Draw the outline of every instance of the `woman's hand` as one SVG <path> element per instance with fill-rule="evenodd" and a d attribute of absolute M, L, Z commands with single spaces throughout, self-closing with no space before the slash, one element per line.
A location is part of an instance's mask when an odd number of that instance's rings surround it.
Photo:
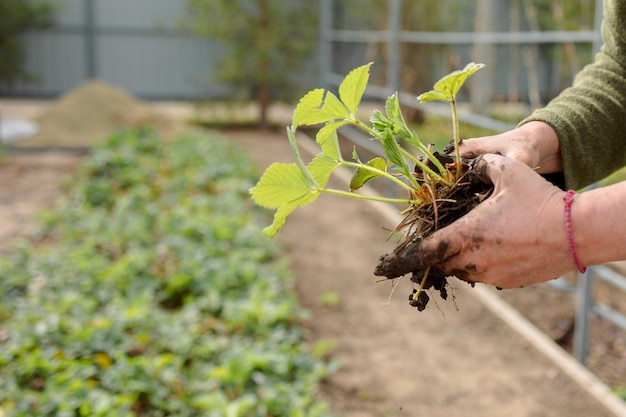
<path fill-rule="evenodd" d="M 543 122 L 533 121 L 525 124 L 517 128 L 497 135 L 471 139 L 464 139 L 459 148 L 462 156 L 466 158 L 474 158 L 482 154 L 497 153 L 522 162 L 542 174 L 560 172 L 562 168 L 559 143 L 556 133 L 551 126 Z"/>
<path fill-rule="evenodd" d="M 555 278 L 575 268 L 570 250 L 565 225 L 563 196 L 564 192 L 551 184 L 522 162 L 496 154 L 485 154 L 476 168 L 479 172 L 490 177 L 495 186 L 493 195 L 459 220 L 424 239 L 418 249 L 417 257 L 427 265 L 435 265 L 444 272 L 472 282 L 483 282 L 502 288 L 521 287 Z"/>

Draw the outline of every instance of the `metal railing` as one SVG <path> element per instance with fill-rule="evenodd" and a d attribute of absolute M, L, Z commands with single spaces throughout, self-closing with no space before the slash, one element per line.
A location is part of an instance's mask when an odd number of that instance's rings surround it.
<path fill-rule="evenodd" d="M 402 0 L 389 0 L 389 11 L 388 30 L 381 31 L 349 30 L 336 29 L 332 27 L 333 15 L 333 0 L 320 0 L 320 68 L 323 81 L 330 87 L 337 87 L 344 76 L 332 72 L 333 57 L 332 48 L 333 42 L 347 42 L 360 43 L 377 42 L 388 43 L 388 49 L 386 86 L 368 86 L 365 97 L 383 100 L 399 90 L 399 66 L 400 42 L 448 44 L 452 45 L 489 43 L 498 44 L 578 43 L 583 42 L 592 44 L 594 53 L 598 51 L 601 45 L 600 27 L 602 12 L 601 0 L 596 0 L 596 29 L 580 31 L 504 32 L 483 32 L 479 33 L 467 32 L 418 32 L 402 31 L 400 27 L 400 17 Z M 585 364 L 589 350 L 590 319 L 594 315 L 605 319 L 626 331 L 626 316 L 616 310 L 593 300 L 593 289 L 595 280 L 599 279 L 626 293 L 626 277 L 605 265 L 589 267 L 586 273 L 578 275 L 575 287 L 562 278 L 551 282 L 550 286 L 556 290 L 564 290 L 576 297 L 575 325 L 573 340 L 573 355 L 581 364 Z M 497 131 L 510 130 L 515 125 L 481 115 L 460 111 L 458 119 L 469 124 Z M 418 104 L 413 94 L 399 92 L 399 100 L 403 105 L 449 117 L 449 109 L 447 105 L 438 106 L 433 103 L 426 106 Z M 341 132 L 344 137 L 366 148 L 371 152 L 380 154 L 382 150 L 356 129 L 342 128 Z"/>

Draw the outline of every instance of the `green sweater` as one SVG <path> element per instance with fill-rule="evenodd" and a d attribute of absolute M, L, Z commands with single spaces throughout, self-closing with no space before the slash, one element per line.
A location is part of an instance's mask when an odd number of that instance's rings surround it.
<path fill-rule="evenodd" d="M 602 28 L 603 46 L 593 62 L 585 67 L 575 78 L 573 85 L 561 93 L 545 107 L 534 112 L 526 119 L 519 125 L 532 121 L 542 121 L 551 125 L 555 130 L 559 138 L 564 174 L 567 187 L 576 189 L 594 182 L 626 165 L 626 0 L 604 0 L 604 17 Z"/>

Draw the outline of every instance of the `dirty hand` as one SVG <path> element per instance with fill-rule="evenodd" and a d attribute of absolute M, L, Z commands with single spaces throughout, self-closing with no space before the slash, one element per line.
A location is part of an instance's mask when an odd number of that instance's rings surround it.
<path fill-rule="evenodd" d="M 558 172 L 562 171 L 559 142 L 555 131 L 551 126 L 543 122 L 533 121 L 512 130 L 496 135 L 463 140 L 459 148 L 461 155 L 466 158 L 474 158 L 480 155 L 490 153 L 497 153 L 520 161 L 542 174 Z"/>
<path fill-rule="evenodd" d="M 435 265 L 444 272 L 472 282 L 483 282 L 502 288 L 520 287 L 556 278 L 574 268 L 564 224 L 564 192 L 544 179 L 523 163 L 500 155 L 486 154 L 477 165 L 478 173 L 490 177 L 495 187 L 493 194 L 469 213 L 452 224 L 436 232 L 422 241 L 417 254 L 418 258 L 427 265 Z"/>

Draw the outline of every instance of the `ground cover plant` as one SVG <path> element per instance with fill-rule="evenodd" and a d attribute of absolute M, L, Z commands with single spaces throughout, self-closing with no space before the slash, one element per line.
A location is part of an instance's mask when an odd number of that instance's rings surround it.
<path fill-rule="evenodd" d="M 264 215 L 249 202 L 247 191 L 257 177 L 249 158 L 230 143 L 212 136 L 181 136 L 166 145 L 148 130 L 117 133 L 106 144 L 95 149 L 79 169 L 60 208 L 46 215 L 36 244 L 23 244 L 10 256 L 0 259 L 0 416 L 20 416 L 254 416 L 329 416 L 326 404 L 316 399 L 316 386 L 335 366 L 323 359 L 325 349 L 304 344 L 304 332 L 296 324 L 302 314 L 291 288 L 292 278 L 286 265 L 277 258 L 279 248 L 259 232 Z"/>
<path fill-rule="evenodd" d="M 420 102 L 441 101 L 450 103 L 452 118 L 452 141 L 447 150 L 451 155 L 433 152 L 431 145 L 422 141 L 416 132 L 409 127 L 401 111 L 397 93 L 387 99 L 384 113 L 375 109 L 368 122 L 361 121 L 357 111 L 369 79 L 370 63 L 355 69 L 348 74 L 339 86 L 338 95 L 323 89 L 314 89 L 301 98 L 294 111 L 292 125 L 287 128 L 287 135 L 296 159 L 296 163 L 275 163 L 269 166 L 255 187 L 251 189 L 252 198 L 261 206 L 276 210 L 273 223 L 263 231 L 272 238 L 279 232 L 291 212 L 316 200 L 321 193 L 407 205 L 403 219 L 394 232 L 402 232 L 404 237 L 393 253 L 382 256 L 374 274 L 393 279 L 410 272 L 417 287 L 409 297 L 410 304 L 422 311 L 426 306 L 430 297 L 425 290 L 433 288 L 445 299 L 448 295 L 446 274 L 434 267 L 424 268 L 416 265 L 415 248 L 423 238 L 440 228 L 444 227 L 468 212 L 491 193 L 493 186 L 473 170 L 475 161 L 464 161 L 457 150 L 461 139 L 457 114 L 456 96 L 467 79 L 482 68 L 483 64 L 470 63 L 461 70 L 446 75 L 435 84 L 433 90 L 416 97 Z M 366 161 L 361 160 L 355 148 L 349 160 L 342 155 L 336 130 L 345 125 L 353 125 L 363 130 L 382 145 L 383 155 Z M 295 133 L 299 126 L 322 125 L 315 138 L 322 152 L 307 163 L 301 158 Z M 355 192 L 373 179 L 385 179 L 405 191 L 407 198 L 372 197 Z M 339 167 L 351 168 L 354 173 L 346 191 L 327 187 L 331 173 Z"/>

